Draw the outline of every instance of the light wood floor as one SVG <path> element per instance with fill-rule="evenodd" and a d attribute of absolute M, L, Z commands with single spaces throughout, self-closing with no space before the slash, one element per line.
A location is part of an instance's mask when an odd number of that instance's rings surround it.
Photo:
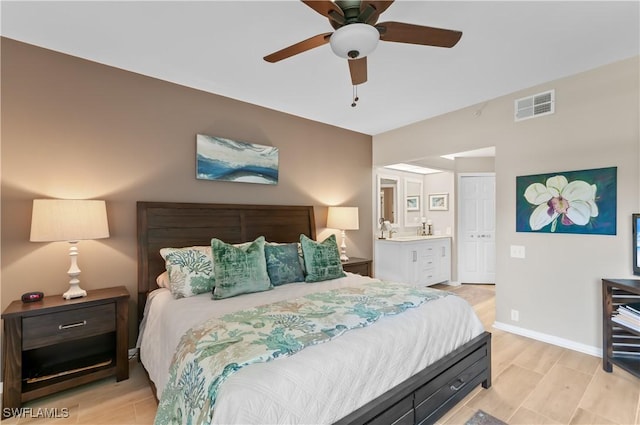
<path fill-rule="evenodd" d="M 601 359 L 501 331 L 491 327 L 495 317 L 494 287 L 489 285 L 463 285 L 459 287 L 446 287 L 467 299 L 474 307 L 485 326 L 492 334 L 492 352 L 493 386 L 487 390 L 479 388 L 475 390 L 439 421 L 440 425 L 463 424 L 480 408 L 511 425 L 522 424 L 603 424 L 640 425 L 640 380 L 614 366 L 614 372 L 609 374 L 602 371 Z M 68 408 L 70 417 L 53 420 L 38 418 L 13 418 L 3 421 L 3 425 L 32 423 L 43 424 L 55 423 L 98 424 L 152 424 L 156 409 L 156 403 L 140 365 L 134 359 L 130 363 L 130 379 L 117 383 L 111 378 L 26 404 L 35 414 L 38 408 Z"/>
<path fill-rule="evenodd" d="M 599 358 L 540 342 L 492 328 L 495 318 L 495 299 L 486 295 L 487 291 L 494 291 L 494 285 L 463 285 L 459 287 L 444 287 L 467 299 L 473 306 L 487 330 L 492 333 L 492 386 L 489 390 L 476 389 L 440 420 L 439 424 L 463 424 L 476 410 L 480 409 L 512 425 L 523 424 L 605 424 L 640 425 L 640 379 L 614 366 L 613 374 L 604 372 Z"/>

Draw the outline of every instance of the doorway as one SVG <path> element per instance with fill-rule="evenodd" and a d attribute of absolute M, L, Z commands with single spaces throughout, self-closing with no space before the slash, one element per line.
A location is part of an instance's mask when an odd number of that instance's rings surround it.
<path fill-rule="evenodd" d="M 462 283 L 472 283 L 495 284 L 495 276 L 495 173 L 460 173 L 458 178 L 458 280 Z"/>

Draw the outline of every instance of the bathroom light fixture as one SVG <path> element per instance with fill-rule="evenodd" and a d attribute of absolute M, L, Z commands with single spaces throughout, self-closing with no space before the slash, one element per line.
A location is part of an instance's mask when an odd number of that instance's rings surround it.
<path fill-rule="evenodd" d="M 393 164 L 384 166 L 384 168 L 392 169 L 394 170 L 405 171 L 420 174 L 429 174 L 442 172 L 442 170 L 433 169 L 412 164 L 402 163 Z"/>

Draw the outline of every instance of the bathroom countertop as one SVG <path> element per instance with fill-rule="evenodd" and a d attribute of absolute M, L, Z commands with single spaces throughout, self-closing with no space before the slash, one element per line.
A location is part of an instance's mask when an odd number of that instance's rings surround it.
<path fill-rule="evenodd" d="M 446 238 L 451 238 L 451 235 L 438 235 L 424 236 L 414 235 L 404 236 L 394 236 L 390 238 L 377 239 L 381 241 L 396 242 L 413 242 L 417 241 L 437 239 Z"/>

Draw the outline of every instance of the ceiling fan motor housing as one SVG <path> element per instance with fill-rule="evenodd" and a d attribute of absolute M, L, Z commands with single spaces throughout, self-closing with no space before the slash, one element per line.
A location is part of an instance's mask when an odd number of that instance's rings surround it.
<path fill-rule="evenodd" d="M 330 45 L 333 51 L 337 56 L 348 59 L 353 59 L 365 57 L 374 51 L 379 41 L 380 35 L 377 29 L 371 25 L 360 23 L 353 23 L 341 27 L 334 32 L 330 38 Z"/>

